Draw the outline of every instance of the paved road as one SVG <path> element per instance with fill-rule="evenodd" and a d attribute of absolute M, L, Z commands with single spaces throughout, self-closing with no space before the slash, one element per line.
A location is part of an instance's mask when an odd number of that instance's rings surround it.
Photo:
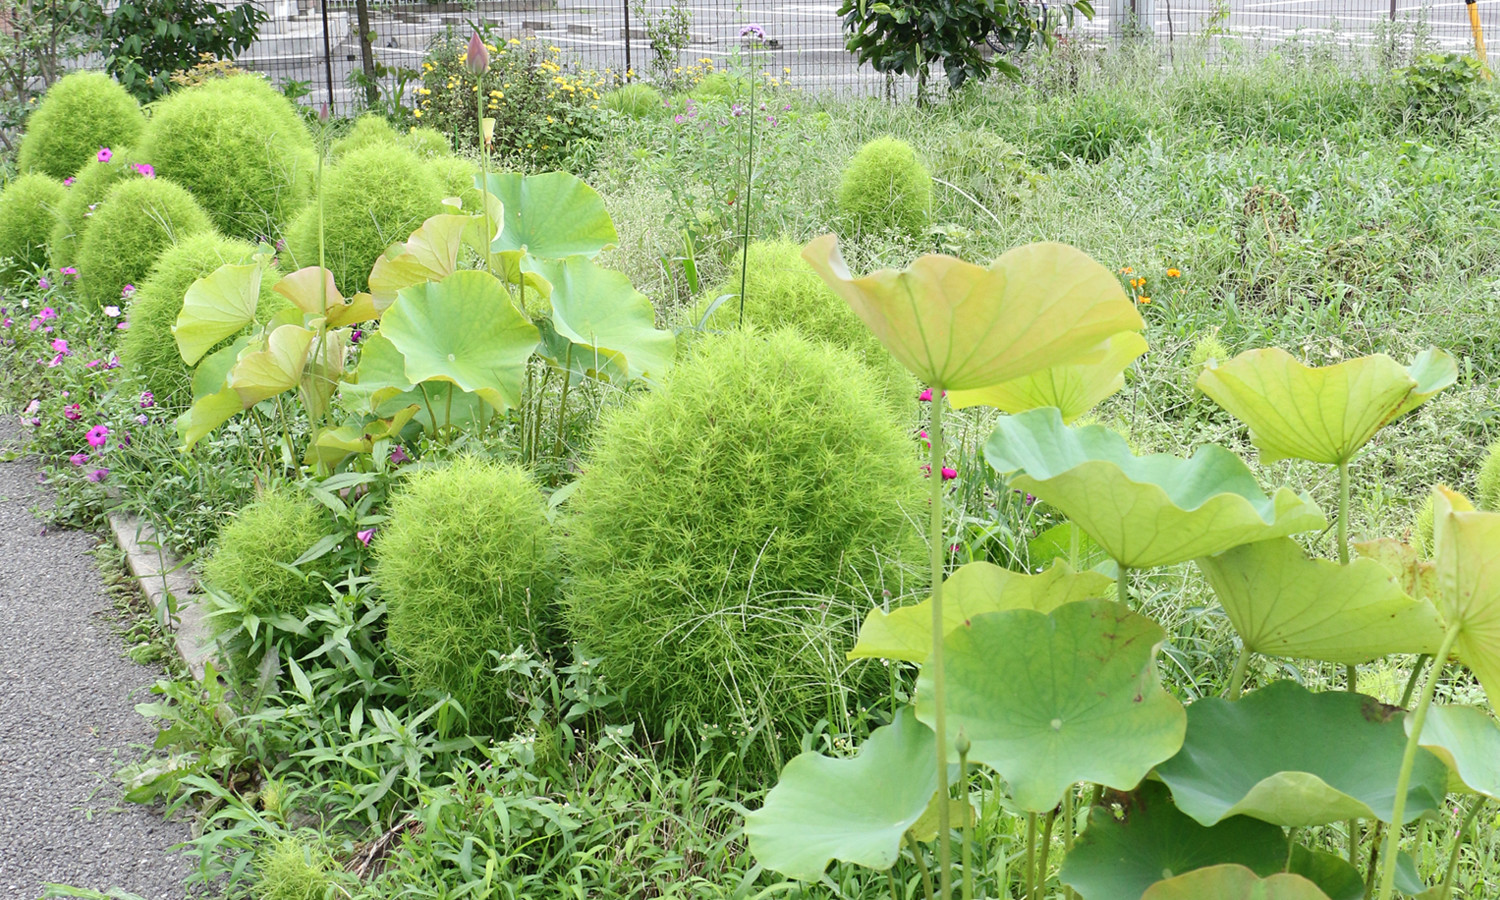
<path fill-rule="evenodd" d="M 119 788 L 107 777 L 120 761 L 134 757 L 132 746 L 150 742 L 154 732 L 132 708 L 161 672 L 130 662 L 115 631 L 115 614 L 89 551 L 96 540 L 85 533 L 44 530 L 28 509 L 49 499 L 32 466 L 25 462 L 0 463 L 0 896 L 10 900 L 36 900 L 45 881 L 101 890 L 116 886 L 153 900 L 181 900 L 187 862 L 165 850 L 188 836 L 186 824 L 165 822 L 158 811 L 132 806 L 119 810 Z M 14 416 L 0 419 L 0 447 L 14 445 Z"/>

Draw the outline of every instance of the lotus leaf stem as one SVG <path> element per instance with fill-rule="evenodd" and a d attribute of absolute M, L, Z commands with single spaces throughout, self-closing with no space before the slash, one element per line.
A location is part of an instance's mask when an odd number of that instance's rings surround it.
<path fill-rule="evenodd" d="M 941 387 L 933 385 L 929 427 L 931 445 L 930 476 L 930 531 L 929 535 L 932 602 L 932 647 L 930 658 L 933 675 L 934 721 L 938 783 L 938 844 L 939 888 L 941 900 L 948 900 L 951 896 L 951 831 L 947 751 L 944 660 L 943 655 L 943 598 L 944 504 L 941 473 L 944 459 L 943 432 L 943 397 Z"/>
<path fill-rule="evenodd" d="M 1037 835 L 1037 813 L 1027 813 L 1027 841 L 1025 879 L 1025 897 L 1029 900 L 1035 900 L 1036 874 L 1035 870 Z"/>
<path fill-rule="evenodd" d="M 1047 813 L 1044 822 L 1041 839 L 1040 856 L 1037 869 L 1036 881 L 1038 892 L 1045 897 L 1048 877 L 1048 866 L 1053 829 L 1059 808 L 1055 807 Z"/>
<path fill-rule="evenodd" d="M 1430 660 L 1431 656 L 1427 654 L 1422 654 L 1417 657 L 1399 705 L 1404 708 L 1409 704 L 1418 682 L 1424 664 Z"/>
<path fill-rule="evenodd" d="M 1123 605 L 1129 605 L 1129 570 L 1127 566 L 1117 561 L 1117 601 Z"/>
<path fill-rule="evenodd" d="M 1248 646 L 1243 643 L 1233 668 L 1228 688 L 1227 699 L 1231 701 L 1236 701 L 1240 699 L 1243 684 L 1252 652 Z"/>
<path fill-rule="evenodd" d="M 1474 802 L 1462 821 L 1454 836 L 1454 840 L 1445 874 L 1437 900 L 1449 900 L 1452 892 L 1454 876 L 1456 872 L 1460 852 L 1463 842 L 1463 836 L 1486 803 L 1486 797 L 1481 795 L 1476 797 Z"/>
<path fill-rule="evenodd" d="M 920 845 L 908 830 L 906 837 L 909 847 L 918 868 L 923 887 L 926 900 L 934 900 L 934 889 L 931 874 L 926 864 Z"/>
<path fill-rule="evenodd" d="M 962 889 L 963 900 L 974 900 L 974 882 L 972 866 L 973 818 L 969 805 L 968 759 L 969 743 L 961 729 L 957 746 L 960 756 L 960 795 L 963 803 L 964 815 L 962 826 L 962 855 L 961 860 L 964 879 Z"/>

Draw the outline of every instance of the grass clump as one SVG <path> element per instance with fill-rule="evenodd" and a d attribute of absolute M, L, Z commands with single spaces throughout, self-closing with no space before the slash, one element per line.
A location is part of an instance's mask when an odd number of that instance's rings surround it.
<path fill-rule="evenodd" d="M 859 232 L 899 231 L 915 235 L 926 230 L 932 203 L 932 178 L 911 145 L 902 140 L 887 136 L 865 143 L 850 160 L 843 171 L 838 197 L 839 210 Z"/>
<path fill-rule="evenodd" d="M 264 618 L 277 614 L 301 616 L 309 605 L 327 598 L 317 573 L 303 574 L 288 567 L 322 537 L 326 531 L 323 511 L 314 501 L 286 486 L 268 489 L 241 510 L 220 533 L 217 545 L 202 567 L 205 584 L 231 597 L 240 610 Z M 219 616 L 211 618 L 215 631 L 221 633 L 238 624 Z"/>
<path fill-rule="evenodd" d="M 249 263 L 257 249 L 247 242 L 225 237 L 215 232 L 203 232 L 186 238 L 163 252 L 145 280 L 140 283 L 126 310 L 130 326 L 120 342 L 120 356 L 127 373 L 140 380 L 162 406 L 185 405 L 191 398 L 191 377 L 193 369 L 183 362 L 171 330 L 181 310 L 185 293 L 197 279 L 205 277 L 223 265 Z M 262 323 L 291 304 L 271 289 L 279 275 L 272 269 L 263 273 L 255 317 Z"/>
<path fill-rule="evenodd" d="M 33 173 L 16 178 L 0 192 L 0 284 L 12 283 L 23 274 L 45 266 L 47 262 L 47 243 L 50 233 L 55 226 L 58 211 L 66 195 L 66 189 L 59 181 L 45 174 Z"/>
<path fill-rule="evenodd" d="M 287 835 L 271 842 L 269 846 L 260 850 L 256 856 L 257 878 L 254 896 L 259 900 L 325 900 L 334 883 L 332 873 L 337 867 L 337 863 L 324 847 L 317 836 L 308 839 L 298 835 Z"/>
<path fill-rule="evenodd" d="M 75 174 L 103 148 L 117 149 L 122 145 L 134 144 L 144 125 L 138 102 L 120 85 L 104 73 L 79 71 L 65 76 L 52 85 L 26 121 L 26 131 L 19 146 L 17 162 L 21 172 L 39 172 L 60 180 Z"/>
<path fill-rule="evenodd" d="M 395 144 L 376 144 L 351 151 L 324 174 L 322 189 L 327 268 L 334 273 L 339 288 L 347 294 L 365 290 L 371 266 L 391 244 L 405 240 L 425 219 L 441 211 L 442 187 L 430 166 L 410 150 Z M 287 248 L 298 267 L 318 264 L 318 203 L 309 204 L 290 226 L 286 236 Z"/>
<path fill-rule="evenodd" d="M 451 694 L 467 711 L 471 734 L 495 731 L 515 709 L 505 678 L 492 673 L 497 661 L 490 651 L 508 654 L 520 646 L 534 653 L 546 648 L 553 620 L 556 559 L 543 496 L 524 468 L 474 457 L 461 457 L 446 467 L 421 471 L 409 478 L 391 502 L 391 518 L 376 544 L 375 576 L 388 605 L 388 642 L 412 688 Z"/>
<path fill-rule="evenodd" d="M 1479 509 L 1492 512 L 1500 511 L 1500 441 L 1489 444 L 1485 451 L 1477 478 L 1475 503 Z"/>
<path fill-rule="evenodd" d="M 117 183 L 94 212 L 80 243 L 77 255 L 80 298 L 97 307 L 120 303 L 125 285 L 138 283 L 145 278 L 160 255 L 174 243 L 192 235 L 214 230 L 209 217 L 186 189 L 164 179 L 133 178 Z"/>
<path fill-rule="evenodd" d="M 158 175 L 172 179 L 190 190 L 225 234 L 252 239 L 274 235 L 283 223 L 307 202 L 315 161 L 311 138 L 285 98 L 256 89 L 253 76 L 240 76 L 215 80 L 172 94 L 157 104 L 135 155 L 154 166 Z"/>
<path fill-rule="evenodd" d="M 653 117 L 660 114 L 664 108 L 664 103 L 661 93 L 650 85 L 640 82 L 630 82 L 605 94 L 601 100 L 605 107 L 630 118 L 641 119 Z"/>
<path fill-rule="evenodd" d="M 858 691 L 873 669 L 848 670 L 844 654 L 891 561 L 920 553 L 920 542 L 909 517 L 920 514 L 922 484 L 912 446 L 854 355 L 786 331 L 766 335 L 748 329 L 706 338 L 692 358 L 679 364 L 660 389 L 609 415 L 598 427 L 596 445 L 572 499 L 564 548 L 571 572 L 564 612 L 574 638 L 604 658 L 605 674 L 656 736 L 669 735 L 675 723 L 690 746 L 700 728 L 722 730 L 756 745 L 750 754 L 773 759 L 819 717 L 839 718 L 848 690 Z"/>

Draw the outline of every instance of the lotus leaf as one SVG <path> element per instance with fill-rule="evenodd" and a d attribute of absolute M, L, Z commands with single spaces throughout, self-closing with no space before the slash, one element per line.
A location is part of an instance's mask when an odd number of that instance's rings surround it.
<path fill-rule="evenodd" d="M 1122 331 L 1140 331 L 1144 323 L 1112 273 L 1080 251 L 1064 244 L 1038 243 L 1012 249 L 985 268 L 943 255 L 925 255 L 901 272 L 885 269 L 857 278 L 852 276 L 839 252 L 835 235 L 825 235 L 808 244 L 802 255 L 837 294 L 845 300 L 899 361 L 928 385 L 948 390 L 973 390 L 1012 381 L 1055 366 L 1102 357 L 1099 343 Z"/>
<path fill-rule="evenodd" d="M 762 866 L 802 880 L 818 880 L 833 859 L 881 870 L 890 868 L 898 858 L 903 837 L 923 816 L 937 792 L 937 771 L 934 734 L 906 708 L 900 712 L 893 723 L 873 731 L 856 756 L 846 759 L 829 758 L 815 752 L 804 752 L 789 762 L 761 808 L 747 814 L 745 830 L 752 855 Z"/>
<path fill-rule="evenodd" d="M 945 579 L 943 587 L 943 618 L 945 635 L 981 614 L 1011 609 L 1029 609 L 1046 614 L 1064 603 L 1105 596 L 1113 585 L 1111 579 L 1097 572 L 1076 573 L 1060 559 L 1043 573 L 1032 575 L 1017 573 L 983 561 L 968 563 Z M 912 605 L 898 608 L 888 613 L 876 608 L 867 615 L 850 658 L 872 657 L 921 663 L 926 660 L 932 648 L 931 598 Z"/>
<path fill-rule="evenodd" d="M 1280 873 L 1262 879 L 1249 869 L 1239 865 L 1222 865 L 1194 871 L 1156 884 L 1143 895 L 1142 900 L 1270 900 L 1330 900 L 1314 883 L 1299 875 Z"/>
<path fill-rule="evenodd" d="M 1360 556 L 1380 563 L 1394 578 L 1408 596 L 1425 600 L 1435 600 L 1437 596 L 1436 574 L 1434 563 L 1422 559 L 1414 546 L 1390 538 L 1385 538 L 1351 545 Z"/>
<path fill-rule="evenodd" d="M 1027 553 L 1030 564 L 1034 567 L 1048 566 L 1058 559 L 1073 560 L 1076 554 L 1076 565 L 1086 569 L 1092 569 L 1099 564 L 1109 560 L 1109 556 L 1099 545 L 1072 522 L 1064 522 L 1047 529 L 1034 537 L 1027 542 Z"/>
<path fill-rule="evenodd" d="M 318 334 L 299 325 L 282 325 L 269 333 L 262 347 L 243 354 L 228 374 L 227 385 L 239 395 L 243 408 L 247 409 L 260 401 L 297 387 L 302 378 L 309 351 Z"/>
<path fill-rule="evenodd" d="M 1091 600 L 1063 604 L 1048 614 L 1022 608 L 981 614 L 947 634 L 944 641 L 949 748 L 961 729 L 972 743 L 969 760 L 990 766 L 1006 780 L 1017 806 L 1037 813 L 1056 807 L 1069 785 L 1086 780 L 1122 790 L 1133 789 L 1154 765 L 1172 756 L 1181 745 L 1186 719 L 1181 704 L 1163 690 L 1153 661 L 1166 633 L 1149 619 L 1111 601 Z M 917 716 L 930 724 L 936 711 L 930 660 L 922 669 L 917 686 Z"/>
<path fill-rule="evenodd" d="M 1281 680 L 1233 702 L 1215 698 L 1202 699 L 1189 706 L 1187 735 L 1180 753 L 1157 767 L 1157 775 L 1168 785 L 1178 808 L 1204 825 L 1213 825 L 1233 815 L 1249 815 L 1281 826 L 1298 827 L 1354 819 L 1390 820 L 1406 737 L 1398 713 L 1369 697 L 1347 692 L 1313 693 L 1294 683 Z M 1446 772 L 1438 757 L 1420 750 L 1409 789 L 1403 823 L 1439 808 L 1445 792 Z"/>
<path fill-rule="evenodd" d="M 1036 373 L 986 388 L 950 391 L 949 402 L 955 409 L 976 405 L 987 405 L 1012 414 L 1049 406 L 1058 408 L 1065 423 L 1070 423 L 1124 387 L 1124 370 L 1149 349 L 1146 341 L 1138 332 L 1122 331 L 1105 341 L 1102 358 L 1096 361 L 1053 366 Z"/>
<path fill-rule="evenodd" d="M 330 327 L 337 327 L 377 319 L 380 313 L 369 294 L 362 293 L 347 299 L 336 289 L 333 272 L 310 265 L 284 276 L 272 289 L 288 298 L 305 316 L 323 316 Z"/>
<path fill-rule="evenodd" d="M 241 331 L 254 320 L 260 289 L 262 270 L 260 265 L 252 263 L 244 265 L 224 265 L 208 275 L 196 280 L 185 293 L 182 308 L 171 330 L 183 360 L 190 366 L 196 364 L 207 351 L 223 340 Z"/>
<path fill-rule="evenodd" d="M 440 281 L 458 270 L 459 258 L 467 238 L 471 241 L 484 229 L 475 230 L 476 223 L 482 221 L 482 217 L 467 215 L 440 214 L 428 218 L 404 243 L 393 246 L 374 263 L 368 282 L 374 308 L 382 311 L 392 304 L 400 290 L 429 281 Z"/>
<path fill-rule="evenodd" d="M 448 382 L 477 395 L 499 411 L 519 405 L 526 363 L 537 346 L 539 332 L 513 304 L 503 284 L 485 271 L 457 271 L 441 282 L 416 285 L 402 290 L 383 318 L 381 333 L 404 358 L 404 375 L 414 385 L 430 380 Z"/>
<path fill-rule="evenodd" d="M 1356 664 L 1394 653 L 1436 653 L 1443 640 L 1443 628 L 1431 602 L 1414 600 L 1401 590 L 1386 567 L 1370 559 L 1357 559 L 1347 566 L 1309 558 L 1293 539 L 1279 538 L 1236 547 L 1196 561 L 1248 649 L 1261 654 Z"/>
<path fill-rule="evenodd" d="M 1439 609 L 1451 628 L 1455 624 L 1459 629 L 1455 646 L 1458 658 L 1476 675 L 1492 703 L 1500 702 L 1500 513 L 1476 511 L 1465 497 L 1440 486 L 1436 492 L 1434 525 L 1435 567 Z"/>
<path fill-rule="evenodd" d="M 618 236 L 599 193 L 572 174 L 553 172 L 526 176 L 514 173 L 488 173 L 486 190 L 503 204 L 503 222 L 498 235 L 491 243 L 491 251 L 504 262 L 508 278 L 513 279 L 524 256 L 540 259 L 560 259 L 572 256 L 593 257 L 616 244 Z"/>
<path fill-rule="evenodd" d="M 1060 509 L 1119 563 L 1133 569 L 1165 565 L 1216 553 L 1239 545 L 1323 527 L 1327 521 L 1312 499 L 1284 487 L 1267 497 L 1246 465 L 1231 452 L 1213 445 L 1203 446 L 1188 460 L 1164 454 L 1134 457 L 1123 437 L 1103 426 L 1071 427 L 1064 424 L 1057 409 L 1046 408 L 1000 418 L 984 449 L 987 461 L 1016 486 Z"/>
<path fill-rule="evenodd" d="M 569 353 L 555 362 L 567 364 L 569 357 L 585 363 L 590 371 L 602 371 L 607 360 L 627 373 L 627 377 L 653 381 L 665 373 L 675 358 L 675 337 L 669 332 L 655 329 L 655 311 L 647 297 L 634 289 L 626 275 L 599 266 L 586 258 L 575 257 L 571 259 L 539 262 L 536 269 L 551 285 L 552 326 L 558 334 L 572 343 Z"/>
<path fill-rule="evenodd" d="M 1249 351 L 1220 364 L 1210 362 L 1198 377 L 1197 388 L 1250 427 L 1251 439 L 1266 463 L 1292 457 L 1335 465 L 1347 462 L 1382 426 L 1413 409 L 1457 380 L 1457 365 L 1450 355 L 1435 348 L 1422 352 L 1408 368 L 1382 354 L 1357 358 L 1327 367 L 1307 367 L 1284 350 L 1269 348 Z"/>
<path fill-rule="evenodd" d="M 414 418 L 430 431 L 435 431 L 440 424 L 463 425 L 480 420 L 484 403 L 477 395 L 457 389 L 450 383 L 438 381 L 416 386 L 406 378 L 404 357 L 379 331 L 367 335 L 361 346 L 360 364 L 352 379 L 340 382 L 339 391 L 346 402 L 386 419 L 413 405 L 419 408 Z M 433 411 L 439 412 L 442 421 L 434 420 Z"/>
<path fill-rule="evenodd" d="M 1485 710 L 1476 707 L 1431 705 L 1427 711 L 1420 745 L 1435 754 L 1447 765 L 1462 789 L 1500 800 L 1500 728 Z M 1406 727 L 1409 734 L 1412 722 L 1406 718 Z"/>

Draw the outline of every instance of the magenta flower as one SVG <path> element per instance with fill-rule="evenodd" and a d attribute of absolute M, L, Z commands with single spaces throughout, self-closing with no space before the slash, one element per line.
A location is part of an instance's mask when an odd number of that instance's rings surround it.
<path fill-rule="evenodd" d="M 110 432 L 106 425 L 101 424 L 95 426 L 88 431 L 86 438 L 90 446 L 97 449 L 103 447 L 106 443 Z"/>
<path fill-rule="evenodd" d="M 38 318 L 34 317 L 29 322 L 29 330 L 33 332 L 37 331 L 41 326 L 41 322 Z"/>
<path fill-rule="evenodd" d="M 363 545 L 368 546 L 375 532 L 375 528 L 373 528 L 357 531 L 356 536 L 357 538 Z"/>
<path fill-rule="evenodd" d="M 88 481 L 95 483 L 101 482 L 107 478 L 110 470 L 106 468 L 99 468 L 93 470 L 86 476 Z"/>
<path fill-rule="evenodd" d="M 91 369 L 97 368 L 105 363 L 102 359 L 95 359 L 86 363 L 86 368 Z"/>
<path fill-rule="evenodd" d="M 147 179 L 155 178 L 154 168 L 149 164 L 138 164 L 133 167 L 136 172 Z"/>
<path fill-rule="evenodd" d="M 944 481 L 956 479 L 958 475 L 957 470 L 951 467 L 943 467 L 941 470 L 941 476 Z"/>
<path fill-rule="evenodd" d="M 61 365 L 65 354 L 59 353 L 48 363 L 48 368 L 54 368 Z"/>
<path fill-rule="evenodd" d="M 148 416 L 145 414 L 139 414 L 136 418 L 137 423 L 142 426 L 147 425 L 150 421 Z"/>
<path fill-rule="evenodd" d="M 38 318 L 43 322 L 59 318 L 58 317 L 58 313 L 52 307 L 45 307 L 40 312 Z"/>
<path fill-rule="evenodd" d="M 364 334 L 361 329 L 353 329 L 350 336 L 351 345 L 358 345 L 363 338 Z"/>
<path fill-rule="evenodd" d="M 392 465 L 398 465 L 412 460 L 402 446 L 398 445 L 393 447 L 390 453 L 389 460 Z"/>
<path fill-rule="evenodd" d="M 142 392 L 139 399 L 139 407 L 142 409 L 148 409 L 155 405 L 154 394 L 148 390 Z"/>
<path fill-rule="evenodd" d="M 60 274 L 76 277 L 78 273 L 76 267 L 71 266 L 67 266 L 60 269 Z"/>
<path fill-rule="evenodd" d="M 0 320 L 0 327 L 11 328 L 13 324 L 13 320 L 9 317 L 6 317 Z"/>
<path fill-rule="evenodd" d="M 675 124 L 682 125 L 685 121 L 685 117 L 681 114 L 675 115 L 673 120 Z"/>
<path fill-rule="evenodd" d="M 931 388 L 927 388 L 920 393 L 918 399 L 922 402 L 931 402 L 933 398 L 933 393 Z"/>
<path fill-rule="evenodd" d="M 38 287 L 45 290 L 51 287 L 50 281 L 47 278 L 43 277 L 38 279 Z"/>
<path fill-rule="evenodd" d="M 74 183 L 75 179 L 72 175 L 63 180 L 63 184 L 66 186 L 70 186 Z"/>
<path fill-rule="evenodd" d="M 81 467 L 90 459 L 89 454 L 80 452 L 81 453 L 76 453 L 69 457 L 70 463 L 76 467 Z"/>
<path fill-rule="evenodd" d="M 101 147 L 99 150 L 96 158 L 101 163 L 108 163 L 112 159 L 113 153 L 111 149 L 107 147 Z"/>
<path fill-rule="evenodd" d="M 51 346 L 54 351 L 62 355 L 69 355 L 70 353 L 66 339 L 58 338 L 51 341 Z"/>
<path fill-rule="evenodd" d="M 126 284 L 123 288 L 121 292 L 123 298 L 128 299 L 133 295 L 136 289 L 133 284 Z"/>
<path fill-rule="evenodd" d="M 105 315 L 111 318 L 117 318 L 120 314 L 120 307 L 113 305 L 108 305 L 103 308 Z"/>

